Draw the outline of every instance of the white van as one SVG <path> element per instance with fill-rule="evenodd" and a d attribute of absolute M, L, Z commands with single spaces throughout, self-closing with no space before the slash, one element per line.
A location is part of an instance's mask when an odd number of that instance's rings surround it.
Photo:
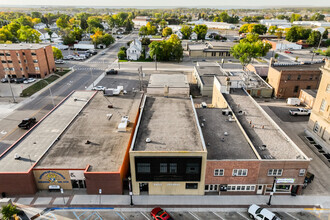
<path fill-rule="evenodd" d="M 299 98 L 289 98 L 287 99 L 287 103 L 288 105 L 292 105 L 296 106 L 300 105 L 300 101 L 301 102 Z"/>
<path fill-rule="evenodd" d="M 262 208 L 257 205 L 253 204 L 248 208 L 248 212 L 249 216 L 251 219 L 262 220 L 282 220 L 278 217 L 272 212 L 264 208 Z"/>

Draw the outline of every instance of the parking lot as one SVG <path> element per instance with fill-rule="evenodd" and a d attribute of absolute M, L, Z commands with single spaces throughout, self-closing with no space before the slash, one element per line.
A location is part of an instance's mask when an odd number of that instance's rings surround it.
<path fill-rule="evenodd" d="M 87 209 L 85 210 L 56 210 L 47 212 L 42 216 L 36 219 L 83 219 L 87 220 L 91 219 L 95 219 L 128 220 L 151 220 L 152 218 L 149 211 L 132 211 L 116 209 L 92 210 Z M 243 209 L 239 209 L 242 211 L 214 211 L 210 210 L 206 211 L 175 211 L 168 208 L 167 212 L 171 215 L 174 220 L 193 220 L 191 219 L 200 220 L 243 220 L 250 219 L 247 212 Z M 304 220 L 329 219 L 329 212 L 317 211 L 288 212 L 283 211 L 273 211 L 283 220 Z"/>
<path fill-rule="evenodd" d="M 21 92 L 26 88 L 32 85 L 33 83 L 26 84 L 22 83 L 18 84 L 14 83 L 8 84 L 10 83 L 0 83 L 0 97 L 11 97 L 12 95 L 10 88 L 10 86 L 11 86 L 14 96 L 16 97 L 20 96 Z"/>

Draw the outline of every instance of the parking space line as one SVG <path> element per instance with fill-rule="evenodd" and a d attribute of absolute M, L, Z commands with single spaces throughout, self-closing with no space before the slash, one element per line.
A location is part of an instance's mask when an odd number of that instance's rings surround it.
<path fill-rule="evenodd" d="M 79 216 L 77 215 L 75 211 L 73 211 L 74 216 L 75 214 L 76 219 L 80 220 Z"/>
<path fill-rule="evenodd" d="M 84 219 L 87 220 L 96 213 L 94 212 L 96 211 L 92 212 L 89 216 Z M 81 215 L 80 214 L 80 216 L 81 216 Z"/>
<path fill-rule="evenodd" d="M 149 217 L 147 217 L 143 212 L 139 212 L 147 219 L 150 220 Z"/>
<path fill-rule="evenodd" d="M 239 212 L 237 212 L 238 214 L 244 218 L 249 220 L 250 219 L 246 217 Z"/>
<path fill-rule="evenodd" d="M 200 220 L 197 215 L 191 212 L 188 213 L 193 216 L 195 219 Z"/>
<path fill-rule="evenodd" d="M 122 220 L 126 220 L 125 219 L 120 213 L 116 212 L 115 212 Z"/>
<path fill-rule="evenodd" d="M 300 220 L 299 219 L 290 214 L 286 212 L 285 211 L 286 214 L 296 220 Z"/>
<path fill-rule="evenodd" d="M 98 219 L 103 220 L 101 216 L 98 212 L 95 212 L 95 214 L 100 218 Z"/>
<path fill-rule="evenodd" d="M 224 220 L 221 216 L 214 212 L 212 212 L 212 213 L 221 219 Z"/>

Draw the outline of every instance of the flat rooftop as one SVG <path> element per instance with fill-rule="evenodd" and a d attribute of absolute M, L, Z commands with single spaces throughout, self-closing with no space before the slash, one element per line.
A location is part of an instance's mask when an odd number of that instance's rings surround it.
<path fill-rule="evenodd" d="M 105 97 L 102 92 L 98 92 L 77 118 L 63 134 L 60 139 L 44 156 L 37 165 L 36 168 L 45 168 L 84 169 L 90 164 L 89 172 L 114 172 L 118 171 L 123 162 L 126 150 L 129 146 L 129 141 L 136 115 L 138 111 L 141 98 L 141 93 L 133 93 L 122 96 L 117 96 Z M 122 116 L 129 116 L 130 123 L 125 132 L 118 132 L 117 128 Z M 113 114 L 109 121 L 107 115 Z M 108 108 L 109 103 L 113 105 L 113 108 Z M 86 144 L 87 139 L 91 144 Z"/>
<path fill-rule="evenodd" d="M 195 68 L 200 76 L 207 75 L 224 75 L 224 74 L 221 70 L 219 66 L 195 66 Z"/>
<path fill-rule="evenodd" d="M 315 98 L 316 98 L 316 97 L 318 90 L 306 89 L 302 89 L 302 91 L 303 91 Z"/>
<path fill-rule="evenodd" d="M 12 50 L 31 49 L 31 50 L 43 48 L 50 45 L 51 44 L 30 44 L 23 43 L 19 44 L 0 44 L 0 50 Z"/>
<path fill-rule="evenodd" d="M 219 63 L 215 62 L 209 62 L 205 61 L 203 62 L 197 62 L 196 66 L 204 66 L 208 67 L 213 66 L 219 67 L 220 66 Z"/>
<path fill-rule="evenodd" d="M 142 114 L 141 119 L 133 149 L 135 151 L 161 151 L 165 152 L 178 151 L 204 151 L 200 133 L 196 121 L 195 114 L 193 108 L 191 98 L 171 98 L 151 96 L 147 96 L 145 102 Z M 151 142 L 146 144 L 146 138 L 150 138 Z"/>
<path fill-rule="evenodd" d="M 76 91 L 69 97 L 50 114 L 46 118 L 24 137 L 5 154 L 0 159 L 0 172 L 26 172 L 44 155 L 47 150 L 64 130 L 84 107 L 88 102 L 95 92 L 93 91 Z M 14 157 L 16 153 L 22 158 L 16 161 Z"/>
<path fill-rule="evenodd" d="M 243 134 L 236 121 L 229 121 L 229 116 L 223 115 L 221 111 L 226 109 L 214 108 L 198 108 L 196 109 L 200 122 L 204 124 L 204 126 L 202 126 L 202 130 L 208 154 L 207 155 L 207 160 L 244 159 L 258 159 L 256 155 Z M 226 131 L 228 135 L 224 135 Z"/>
<path fill-rule="evenodd" d="M 285 64 L 280 66 L 276 65 L 273 65 L 272 67 L 277 70 L 280 71 L 299 71 L 309 71 L 313 70 L 316 71 L 320 71 L 321 73 L 320 67 L 324 66 L 324 63 L 312 63 L 314 64 L 309 64 L 291 65 L 285 65 Z"/>
<path fill-rule="evenodd" d="M 183 74 L 151 74 L 149 82 L 148 87 L 153 88 L 157 88 L 162 87 L 163 89 L 165 85 L 166 85 L 173 88 L 173 87 L 180 88 L 189 88 L 188 79 L 187 81 L 187 76 Z"/>
<path fill-rule="evenodd" d="M 249 138 L 258 152 L 262 159 L 303 159 L 303 155 L 297 149 L 281 132 L 278 128 L 274 126 L 270 120 L 257 106 L 253 99 L 246 94 L 242 89 L 235 89 L 229 94 L 224 94 L 225 98 L 237 117 Z M 261 147 L 266 144 L 266 148 Z M 252 125 L 254 126 L 252 129 Z"/>

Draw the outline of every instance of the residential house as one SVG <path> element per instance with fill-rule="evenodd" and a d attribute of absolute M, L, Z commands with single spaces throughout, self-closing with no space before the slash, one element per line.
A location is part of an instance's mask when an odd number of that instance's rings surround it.
<path fill-rule="evenodd" d="M 193 32 L 190 37 L 192 41 L 193 40 L 197 40 L 198 39 L 198 35 L 194 32 Z"/>
<path fill-rule="evenodd" d="M 126 52 L 127 56 L 127 59 L 130 60 L 138 60 L 140 58 L 142 51 L 142 44 L 140 40 L 136 39 L 134 39 L 131 43 L 129 47 Z"/>
<path fill-rule="evenodd" d="M 34 25 L 34 29 L 39 30 L 47 28 L 47 25 L 43 23 L 39 23 Z"/>
<path fill-rule="evenodd" d="M 272 39 L 270 40 L 263 40 L 266 42 L 270 43 L 272 45 L 272 49 L 275 50 L 287 50 L 289 49 L 298 50 L 302 49 L 302 45 L 300 45 L 296 43 L 290 42 L 286 40 L 278 39 Z"/>
<path fill-rule="evenodd" d="M 188 45 L 188 50 L 190 58 L 191 57 L 201 58 L 206 57 L 212 58 L 227 57 L 231 56 L 230 51 L 231 47 L 235 45 L 237 43 L 231 42 L 227 42 L 211 41 L 213 42 L 208 42 Z"/>
<path fill-rule="evenodd" d="M 56 32 L 52 32 L 50 37 L 49 32 L 44 29 L 39 29 L 41 30 L 36 30 L 41 34 L 40 36 L 40 40 L 44 42 L 48 41 L 46 42 L 50 41 L 48 40 L 52 41 L 59 38 L 60 37 Z"/>

